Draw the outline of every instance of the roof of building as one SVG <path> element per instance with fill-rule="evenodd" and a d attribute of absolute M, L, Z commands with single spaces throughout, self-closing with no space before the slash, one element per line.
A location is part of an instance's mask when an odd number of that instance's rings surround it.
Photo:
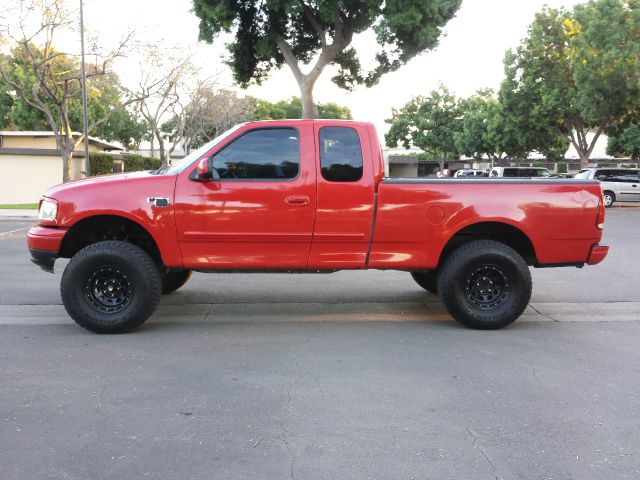
<path fill-rule="evenodd" d="M 28 137 L 32 137 L 36 138 L 41 137 L 51 137 L 55 135 L 54 132 L 48 131 L 0 131 L 0 136 Z M 89 144 L 93 144 L 106 150 L 125 150 L 120 146 L 105 141 L 95 137 L 89 136 Z M 71 132 L 74 138 L 83 136 L 80 132 Z"/>

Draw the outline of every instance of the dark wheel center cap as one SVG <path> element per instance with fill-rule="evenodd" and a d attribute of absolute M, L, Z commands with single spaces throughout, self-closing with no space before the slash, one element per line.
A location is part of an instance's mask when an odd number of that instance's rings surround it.
<path fill-rule="evenodd" d="M 507 299 L 510 296 L 512 287 L 510 277 L 505 270 L 496 265 L 488 264 L 476 266 L 466 273 L 465 278 L 465 296 L 467 300 L 473 307 L 488 311 L 495 310 L 501 306 Z"/>
<path fill-rule="evenodd" d="M 134 292 L 133 285 L 128 276 L 120 269 L 114 266 L 102 266 L 93 271 L 87 278 L 84 286 L 85 296 L 91 306 L 98 311 L 102 313 L 116 313 L 127 307 L 130 302 Z"/>

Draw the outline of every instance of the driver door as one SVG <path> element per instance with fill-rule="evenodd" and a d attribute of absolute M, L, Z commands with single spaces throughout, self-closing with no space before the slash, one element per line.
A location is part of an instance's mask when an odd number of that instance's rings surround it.
<path fill-rule="evenodd" d="M 312 238 L 316 204 L 313 125 L 301 123 L 295 128 L 275 123 L 271 127 L 242 128 L 223 145 L 208 153 L 221 178 L 206 182 L 194 181 L 191 173 L 196 167 L 197 162 L 180 175 L 176 184 L 175 202 L 177 230 L 185 267 L 196 269 L 299 269 L 307 265 Z"/>

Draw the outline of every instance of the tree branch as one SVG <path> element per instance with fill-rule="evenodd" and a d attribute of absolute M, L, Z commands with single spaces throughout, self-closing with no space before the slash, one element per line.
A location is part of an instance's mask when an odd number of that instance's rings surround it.
<path fill-rule="evenodd" d="M 277 35 L 276 39 L 277 43 L 279 49 L 283 55 L 287 64 L 292 71 L 299 84 L 304 78 L 304 75 L 300 69 L 298 62 L 295 56 L 291 47 L 287 42 L 281 35 Z"/>
<path fill-rule="evenodd" d="M 303 12 L 305 17 L 310 23 L 316 32 L 319 39 L 323 47 L 327 45 L 326 38 L 326 34 L 322 27 L 318 21 L 312 9 L 307 5 L 303 2 L 301 2 L 303 7 Z"/>

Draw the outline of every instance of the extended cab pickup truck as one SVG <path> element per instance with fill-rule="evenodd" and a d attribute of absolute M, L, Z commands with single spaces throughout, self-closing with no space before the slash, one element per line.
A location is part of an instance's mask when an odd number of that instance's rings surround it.
<path fill-rule="evenodd" d="M 95 177 L 53 187 L 42 197 L 38 224 L 29 231 L 28 244 L 33 262 L 51 272 L 56 258 L 70 258 L 61 280 L 61 297 L 68 313 L 80 325 L 98 334 L 129 331 L 142 324 L 155 310 L 162 294 L 170 293 L 186 283 L 192 271 L 211 272 L 328 272 L 346 269 L 392 269 L 410 272 L 418 285 L 437 294 L 453 318 L 470 328 L 499 329 L 518 319 L 528 304 L 532 287 L 529 267 L 580 266 L 602 262 L 609 248 L 600 244 L 605 214 L 600 183 L 591 180 L 461 179 L 383 178 L 383 158 L 378 138 L 372 123 L 320 120 L 249 122 L 233 128 L 175 164 L 155 171 Z"/>

